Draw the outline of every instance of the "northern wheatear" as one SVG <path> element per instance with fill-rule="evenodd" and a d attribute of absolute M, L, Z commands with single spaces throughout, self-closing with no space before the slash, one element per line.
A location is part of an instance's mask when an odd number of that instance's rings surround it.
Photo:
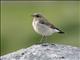
<path fill-rule="evenodd" d="M 49 36 L 56 32 L 61 33 L 61 34 L 64 33 L 64 32 L 54 26 L 54 25 L 47 21 L 47 20 L 42 14 L 38 13 L 35 13 L 31 16 L 33 16 L 33 20 L 32 25 L 35 31 L 36 32 L 44 37 Z M 43 39 L 42 37 L 41 41 Z"/>

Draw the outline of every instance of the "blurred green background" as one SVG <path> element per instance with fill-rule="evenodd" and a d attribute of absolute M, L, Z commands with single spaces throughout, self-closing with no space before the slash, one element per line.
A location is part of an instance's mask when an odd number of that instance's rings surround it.
<path fill-rule="evenodd" d="M 34 32 L 33 28 L 32 27 L 32 17 L 31 15 L 36 12 L 39 12 L 46 16 L 47 19 L 59 28 L 65 32 L 65 34 L 60 34 L 56 33 L 49 37 L 48 36 L 48 41 L 49 43 L 64 44 L 74 46 L 80 47 L 79 28 L 79 21 L 80 23 L 79 18 L 80 11 L 79 13 L 80 6 L 80 2 L 78 1 L 41 1 L 43 2 L 39 1 L 3 1 L 5 2 L 1 2 L 1 55 L 7 54 L 7 53 L 15 51 L 22 48 L 26 48 L 34 44 L 39 42 L 41 38 L 41 36 Z"/>

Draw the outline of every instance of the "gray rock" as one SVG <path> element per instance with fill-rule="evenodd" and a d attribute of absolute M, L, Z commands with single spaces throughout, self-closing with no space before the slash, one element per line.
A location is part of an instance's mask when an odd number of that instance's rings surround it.
<path fill-rule="evenodd" d="M 76 47 L 74 47 L 66 45 L 53 44 L 43 43 L 45 44 L 40 44 L 34 45 L 30 47 L 19 50 L 15 52 L 10 53 L 6 55 L 0 57 L 0 60 L 80 60 L 80 48 Z"/>

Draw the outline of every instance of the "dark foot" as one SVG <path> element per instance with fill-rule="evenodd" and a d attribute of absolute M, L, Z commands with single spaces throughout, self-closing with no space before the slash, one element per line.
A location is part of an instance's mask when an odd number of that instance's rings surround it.
<path fill-rule="evenodd" d="M 43 43 L 42 46 L 48 46 L 50 44 L 46 43 Z"/>
<path fill-rule="evenodd" d="M 55 45 L 53 42 L 51 45 Z"/>

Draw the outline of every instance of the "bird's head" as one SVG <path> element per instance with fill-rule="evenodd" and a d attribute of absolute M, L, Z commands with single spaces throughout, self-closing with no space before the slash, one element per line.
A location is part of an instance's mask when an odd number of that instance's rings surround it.
<path fill-rule="evenodd" d="M 43 17 L 42 14 L 38 13 L 35 13 L 31 15 L 36 18 L 40 18 Z"/>

